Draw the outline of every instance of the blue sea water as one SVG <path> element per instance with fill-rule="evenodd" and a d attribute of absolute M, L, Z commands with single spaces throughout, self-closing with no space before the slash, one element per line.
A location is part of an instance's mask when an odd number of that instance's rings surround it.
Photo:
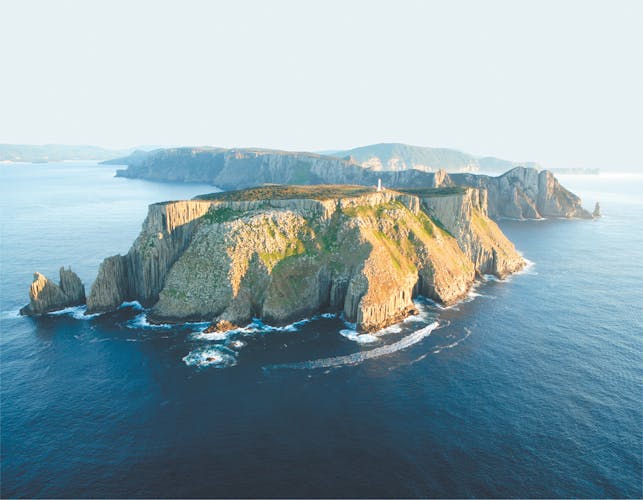
<path fill-rule="evenodd" d="M 421 315 L 371 337 L 358 337 L 337 317 L 322 317 L 277 330 L 258 323 L 226 336 L 202 334 L 203 324 L 152 328 L 135 303 L 111 314 L 87 318 L 78 309 L 39 318 L 17 317 L 35 270 L 55 278 L 60 265 L 70 265 L 89 286 L 104 256 L 126 252 L 139 230 L 149 202 L 190 197 L 213 189 L 202 185 L 177 185 L 113 178 L 114 168 L 85 163 L 55 163 L 35 165 L 0 165 L 1 254 L 0 259 L 1 495 L 12 497 L 641 497 L 642 433 L 643 176 L 569 176 L 561 181 L 584 197 L 588 207 L 599 199 L 605 216 L 598 220 L 503 221 L 500 226 L 534 265 L 503 282 L 488 280 L 479 285 L 468 301 L 448 309 L 420 301 Z"/>

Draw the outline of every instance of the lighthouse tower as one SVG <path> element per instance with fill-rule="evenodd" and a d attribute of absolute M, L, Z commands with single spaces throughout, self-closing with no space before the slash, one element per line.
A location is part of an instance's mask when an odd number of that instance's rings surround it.
<path fill-rule="evenodd" d="M 377 191 L 380 192 L 383 190 L 381 178 L 378 178 L 378 180 Z"/>

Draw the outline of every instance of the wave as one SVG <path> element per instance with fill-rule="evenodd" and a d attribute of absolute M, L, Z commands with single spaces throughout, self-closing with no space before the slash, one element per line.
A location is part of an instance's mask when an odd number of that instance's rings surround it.
<path fill-rule="evenodd" d="M 434 351 L 433 349 L 433 354 L 437 354 L 443 351 L 443 350 L 450 349 L 455 347 L 468 338 L 471 334 L 471 330 L 465 327 L 464 329 L 466 333 L 462 338 L 450 344 L 442 346 L 438 346 Z"/>
<path fill-rule="evenodd" d="M 131 308 L 135 310 L 143 311 L 144 307 L 137 301 L 131 301 L 129 302 L 124 302 L 117 308 L 120 309 Z"/>
<path fill-rule="evenodd" d="M 131 320 L 127 321 L 126 325 L 128 328 L 139 329 L 167 329 L 171 328 L 175 325 L 165 323 L 161 324 L 154 324 L 149 322 L 145 313 L 141 313 Z"/>
<path fill-rule="evenodd" d="M 191 334 L 189 339 L 199 341 L 199 340 L 208 341 L 219 341 L 226 340 L 230 334 L 230 331 L 222 332 L 211 332 L 207 333 L 200 331 Z"/>
<path fill-rule="evenodd" d="M 237 363 L 237 353 L 234 351 L 223 346 L 215 345 L 216 346 L 205 347 L 194 350 L 181 359 L 188 366 L 194 366 L 198 368 L 206 368 L 210 367 L 219 368 L 224 368 L 236 365 Z"/>
<path fill-rule="evenodd" d="M 240 349 L 244 348 L 247 344 L 247 343 L 241 340 L 236 339 L 234 340 L 229 340 L 225 345 L 233 349 Z"/>
<path fill-rule="evenodd" d="M 150 323 L 147 318 L 147 314 L 143 312 L 126 322 L 126 327 L 134 329 L 168 329 L 176 327 L 189 327 L 200 328 L 203 330 L 209 326 L 211 322 L 188 322 L 172 324 L 174 323 Z"/>
<path fill-rule="evenodd" d="M 356 330 L 344 329 L 339 331 L 341 335 L 350 340 L 359 343 L 371 343 L 376 342 L 379 340 L 376 335 L 370 334 L 359 334 Z"/>
<path fill-rule="evenodd" d="M 407 348 L 421 341 L 428 336 L 440 325 L 437 321 L 410 334 L 397 342 L 370 350 L 349 355 L 320 359 L 302 362 L 270 365 L 264 368 L 269 370 L 274 369 L 311 369 L 328 368 L 359 364 L 367 360 L 373 359 L 388 355 Z"/>
<path fill-rule="evenodd" d="M 17 309 L 1 311 L 0 314 L 0 318 L 6 319 L 15 318 L 19 318 L 20 316 L 20 308 Z"/>
<path fill-rule="evenodd" d="M 75 319 L 80 320 L 88 320 L 92 319 L 101 315 L 101 313 L 85 314 L 87 307 L 86 305 L 77 306 L 69 307 L 56 311 L 49 312 L 47 315 L 54 316 L 69 315 Z"/>

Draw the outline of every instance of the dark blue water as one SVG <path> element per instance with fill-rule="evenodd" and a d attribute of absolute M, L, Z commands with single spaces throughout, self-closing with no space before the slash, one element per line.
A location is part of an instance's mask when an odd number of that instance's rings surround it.
<path fill-rule="evenodd" d="M 506 282 L 485 282 L 470 301 L 446 311 L 424 303 L 420 317 L 391 329 L 372 343 L 358 343 L 338 333 L 346 328 L 338 318 L 323 318 L 280 331 L 252 328 L 223 339 L 199 337 L 199 324 L 170 328 L 146 328 L 141 311 L 131 308 L 89 319 L 76 319 L 80 311 L 37 319 L 16 317 L 17 308 L 24 305 L 33 270 L 55 277 L 60 265 L 71 265 L 89 286 L 103 257 L 126 251 L 138 232 L 149 202 L 193 196 L 208 187 L 164 184 L 113 178 L 113 168 L 84 164 L 0 165 L 1 253 L 1 496 L 214 497 L 641 497 L 642 404 L 643 177 L 569 177 L 563 181 L 590 201 L 600 200 L 606 217 L 596 221 L 503 222 L 501 227 L 535 265 Z M 222 362 L 206 368 L 197 366 L 205 353 L 218 353 Z"/>

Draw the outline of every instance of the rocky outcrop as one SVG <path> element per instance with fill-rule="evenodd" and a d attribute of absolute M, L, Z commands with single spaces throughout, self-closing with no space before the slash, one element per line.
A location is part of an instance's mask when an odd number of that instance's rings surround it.
<path fill-rule="evenodd" d="M 596 202 L 594 210 L 592 213 L 592 216 L 596 218 L 597 217 L 601 217 L 601 211 L 599 202 Z"/>
<path fill-rule="evenodd" d="M 431 216 L 440 221 L 446 230 L 455 237 L 461 249 L 473 263 L 475 268 L 479 274 L 491 274 L 502 277 L 519 270 L 524 266 L 524 261 L 516 251 L 515 247 L 505 236 L 495 222 L 488 218 L 487 207 L 487 191 L 470 188 L 462 188 L 459 192 L 454 190 L 451 194 L 443 195 L 436 194 L 433 190 L 411 190 L 421 198 L 423 205 Z"/>
<path fill-rule="evenodd" d="M 501 276 L 522 266 L 522 259 L 486 214 L 483 194 L 474 189 L 432 189 L 419 193 L 390 191 L 376 192 L 373 188 L 332 186 L 307 187 L 275 186 L 245 191 L 222 193 L 196 200 L 152 205 L 142 231 L 127 255 L 110 257 L 102 265 L 88 300 L 88 313 L 115 309 L 122 301 L 135 300 L 152 307 L 148 316 L 153 321 L 211 320 L 214 329 L 247 324 L 254 316 L 274 324 L 288 323 L 322 311 L 340 312 L 362 331 L 377 329 L 399 320 L 413 310 L 412 298 L 420 294 L 449 305 L 465 296 L 477 273 L 493 273 Z"/>
<path fill-rule="evenodd" d="M 85 289 L 80 279 L 70 268 L 66 269 L 61 267 L 59 273 L 60 281 L 58 285 L 51 281 L 43 275 L 37 272 L 34 275 L 34 280 L 29 290 L 30 303 L 20 310 L 20 314 L 25 315 L 37 315 L 62 309 L 73 306 L 81 305 L 85 303 Z"/>
<path fill-rule="evenodd" d="M 521 167 L 517 167 L 498 177 L 492 177 L 483 175 L 457 174 L 450 175 L 450 179 L 456 186 L 473 187 L 487 191 L 489 216 L 495 218 L 536 219 L 546 217 L 561 217 L 570 218 L 574 217 L 587 218 L 592 216 L 581 206 L 581 199 L 563 187 L 551 172 Z"/>
<path fill-rule="evenodd" d="M 493 218 L 504 217 L 522 219 L 548 217 L 589 217 L 589 213 L 582 208 L 580 199 L 560 185 L 552 173 L 534 168 L 516 167 L 497 177 L 467 173 L 450 173 L 438 168 L 440 155 L 436 156 L 436 163 L 424 170 L 416 168 L 398 169 L 358 161 L 354 156 L 338 157 L 310 153 L 252 149 L 218 149 L 178 148 L 151 152 L 141 159 L 137 157 L 129 160 L 128 168 L 117 172 L 118 176 L 155 180 L 211 183 L 225 189 L 240 189 L 269 183 L 309 185 L 326 184 L 352 184 L 366 186 L 376 186 L 379 178 L 387 188 L 408 188 L 445 187 L 455 185 L 488 190 L 488 215 Z"/>
<path fill-rule="evenodd" d="M 87 300 L 87 314 L 113 310 L 124 301 L 135 300 L 146 306 L 152 306 L 158 299 L 158 295 L 164 284 L 165 275 L 185 249 L 191 239 L 193 228 L 193 222 L 203 216 L 211 206 L 210 202 L 190 200 L 155 204 L 150 206 L 140 234 L 127 255 L 123 256 L 118 255 L 107 258 L 100 266 L 98 275 Z"/>

